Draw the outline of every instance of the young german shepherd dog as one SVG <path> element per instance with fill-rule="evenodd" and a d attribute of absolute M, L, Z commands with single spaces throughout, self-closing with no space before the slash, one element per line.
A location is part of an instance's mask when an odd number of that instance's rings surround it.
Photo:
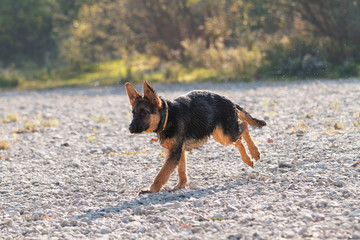
<path fill-rule="evenodd" d="M 168 180 L 173 171 L 177 168 L 179 179 L 175 189 L 185 188 L 187 184 L 186 161 L 185 152 L 203 145 L 209 138 L 212 135 L 215 140 L 223 145 L 234 145 L 239 149 L 242 160 L 251 167 L 253 167 L 253 163 L 246 151 L 242 141 L 242 137 L 247 144 L 251 156 L 256 160 L 260 160 L 260 154 L 258 148 L 251 138 L 248 128 L 248 124 L 253 126 L 262 127 L 266 125 L 265 121 L 254 118 L 236 103 L 225 97 L 209 91 L 192 91 L 171 101 L 160 98 L 145 80 L 143 87 L 143 97 L 130 83 L 126 83 L 126 90 L 132 107 L 133 119 L 130 125 L 129 129 L 131 133 L 144 133 L 153 132 L 157 133 L 162 147 L 166 149 L 166 159 L 164 164 L 151 185 L 148 189 L 139 191 L 139 194 L 159 192 Z"/>

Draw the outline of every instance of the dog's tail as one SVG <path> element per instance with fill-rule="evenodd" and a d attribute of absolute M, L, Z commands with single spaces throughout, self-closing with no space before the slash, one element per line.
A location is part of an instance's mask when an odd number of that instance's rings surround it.
<path fill-rule="evenodd" d="M 238 115 L 239 119 L 248 123 L 253 126 L 261 127 L 266 126 L 266 122 L 265 121 L 254 118 L 247 112 L 242 108 L 238 105 L 236 103 L 236 107 L 238 111 Z"/>

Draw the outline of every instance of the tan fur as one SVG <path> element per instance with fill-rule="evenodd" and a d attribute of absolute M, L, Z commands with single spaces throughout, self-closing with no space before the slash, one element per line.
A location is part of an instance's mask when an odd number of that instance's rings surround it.
<path fill-rule="evenodd" d="M 176 167 L 176 165 L 173 161 L 169 161 L 168 158 L 170 154 L 168 149 L 167 151 L 166 154 L 166 159 L 164 164 L 154 180 L 148 191 L 152 193 L 157 192 L 159 192 L 168 180 L 171 174 L 172 174 Z"/>
<path fill-rule="evenodd" d="M 239 149 L 241 156 L 241 157 L 244 162 L 245 163 L 251 167 L 253 167 L 253 163 L 247 153 L 244 145 L 242 142 L 242 138 L 243 136 L 248 146 L 250 152 L 254 159 L 258 160 L 260 156 L 259 152 L 255 144 L 251 138 L 249 134 L 248 128 L 248 124 L 245 122 L 241 123 L 241 124 L 244 130 L 240 137 L 236 142 L 232 142 L 230 138 L 225 134 L 224 133 L 222 128 L 218 126 L 219 127 L 216 127 L 212 134 L 215 140 L 223 145 L 227 146 L 228 145 L 234 145 Z"/>
<path fill-rule="evenodd" d="M 239 110 L 237 110 L 238 116 L 240 120 L 241 118 L 241 120 L 246 122 L 253 126 L 259 126 L 257 127 L 261 126 L 259 124 L 255 122 L 250 118 L 243 112 Z"/>
<path fill-rule="evenodd" d="M 176 186 L 174 187 L 178 189 L 185 188 L 187 184 L 187 178 L 186 161 L 186 156 L 185 151 L 182 151 L 182 154 L 178 165 L 177 168 L 179 179 L 179 180 Z"/>
<path fill-rule="evenodd" d="M 184 146 L 185 150 L 188 151 L 192 150 L 193 149 L 198 148 L 207 142 L 208 138 L 203 138 L 205 139 L 191 140 L 185 141 Z"/>
<path fill-rule="evenodd" d="M 136 91 L 132 84 L 128 83 L 126 83 L 126 91 L 129 98 L 130 104 L 133 106 L 137 98 L 141 98 L 142 97 L 141 94 Z"/>
<path fill-rule="evenodd" d="M 155 131 L 158 127 L 160 120 L 160 116 L 157 112 L 157 114 L 150 114 L 149 119 L 149 123 L 150 125 L 148 129 L 143 132 L 144 133 L 149 133 Z"/>
<path fill-rule="evenodd" d="M 244 163 L 251 167 L 253 167 L 253 163 L 247 153 L 245 147 L 242 142 L 242 138 L 240 137 L 234 144 L 238 149 L 241 155 L 241 157 Z"/>
<path fill-rule="evenodd" d="M 166 149 L 168 149 L 168 150 L 172 148 L 175 143 L 176 139 L 177 138 L 168 138 L 170 139 L 165 139 L 162 143 L 161 141 L 161 146 Z"/>
<path fill-rule="evenodd" d="M 160 98 L 156 93 L 150 86 L 147 82 L 148 81 L 145 81 L 143 87 L 143 93 L 144 97 L 148 99 L 152 105 L 160 109 L 162 106 L 162 102 Z"/>
<path fill-rule="evenodd" d="M 248 147 L 249 151 L 251 155 L 255 160 L 259 160 L 260 158 L 260 153 L 257 146 L 256 145 L 253 141 L 249 133 L 248 126 L 249 125 L 245 122 L 241 123 L 241 124 L 244 130 L 242 134 L 241 135 L 244 139 L 245 140 Z"/>
<path fill-rule="evenodd" d="M 232 142 L 228 136 L 224 134 L 223 129 L 221 127 L 217 126 L 213 132 L 212 135 L 215 140 L 216 141 L 220 143 L 225 146 L 233 144 L 233 140 Z"/>

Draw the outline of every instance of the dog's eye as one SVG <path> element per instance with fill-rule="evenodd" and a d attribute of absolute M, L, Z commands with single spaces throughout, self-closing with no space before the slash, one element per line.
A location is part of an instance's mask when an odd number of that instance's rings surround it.
<path fill-rule="evenodd" d="M 148 110 L 144 109 L 143 108 L 140 112 L 140 114 L 144 116 L 148 114 L 150 112 Z"/>

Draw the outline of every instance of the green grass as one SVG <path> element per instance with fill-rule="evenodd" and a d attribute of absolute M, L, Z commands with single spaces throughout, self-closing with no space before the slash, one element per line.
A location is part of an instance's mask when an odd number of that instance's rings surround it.
<path fill-rule="evenodd" d="M 240 72 L 235 72 L 225 68 L 220 69 L 200 68 L 189 69 L 177 62 L 161 62 L 159 58 L 143 55 L 136 55 L 130 61 L 120 60 L 115 60 L 102 63 L 83 66 L 77 69 L 66 67 L 48 70 L 18 71 L 15 70 L 9 71 L 4 70 L 0 71 L 0 89 L 12 88 L 23 89 L 45 89 L 63 87 L 86 86 L 104 86 L 122 84 L 128 81 L 141 83 L 145 80 L 152 82 L 190 82 L 213 81 L 217 82 L 228 81 L 250 81 L 255 80 L 255 76 L 246 72 Z M 356 76 L 360 75 L 360 65 L 354 64 L 346 68 L 341 66 L 337 68 L 328 69 L 322 78 L 336 78 Z M 300 79 L 298 76 L 274 76 L 270 75 L 260 67 L 258 70 L 261 76 L 269 81 L 284 80 L 288 81 Z"/>
<path fill-rule="evenodd" d="M 200 69 L 187 69 L 175 62 L 162 64 L 158 58 L 139 55 L 130 62 L 126 62 L 123 60 L 117 60 L 96 64 L 86 66 L 80 71 L 63 68 L 47 71 L 42 70 L 29 73 L 30 72 L 20 74 L 16 72 L 16 76 L 22 76 L 22 80 L 10 86 L 2 86 L 5 88 L 15 87 L 19 89 L 45 89 L 62 87 L 85 86 L 104 86 L 120 84 L 127 81 L 138 82 L 142 82 L 145 80 L 152 82 L 183 82 L 206 81 L 217 79 L 219 73 L 212 69 L 198 68 Z"/>
<path fill-rule="evenodd" d="M 21 88 L 30 89 L 52 88 L 70 86 L 104 86 L 118 84 L 126 81 L 140 78 L 145 72 L 150 71 L 158 64 L 158 60 L 154 58 L 148 58 L 140 57 L 128 64 L 123 60 L 116 60 L 103 63 L 86 66 L 83 70 L 73 70 L 65 68 L 55 70 L 51 73 L 42 72 L 38 72 L 36 76 L 31 80 L 25 81 L 17 87 Z"/>

